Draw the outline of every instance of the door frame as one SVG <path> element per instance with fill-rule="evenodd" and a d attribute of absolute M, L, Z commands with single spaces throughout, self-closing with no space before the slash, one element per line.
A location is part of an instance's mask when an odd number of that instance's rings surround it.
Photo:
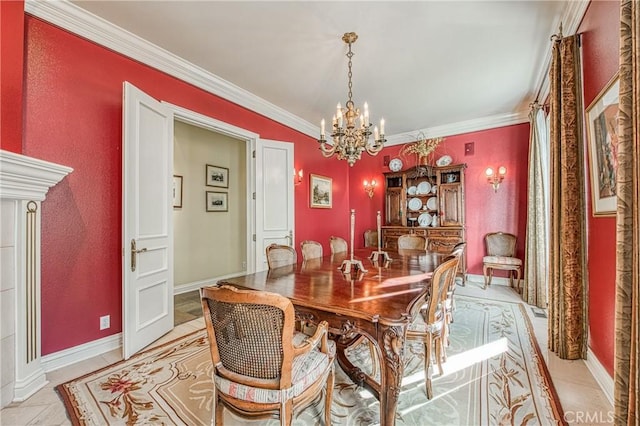
<path fill-rule="evenodd" d="M 257 259 L 256 258 L 256 241 L 253 239 L 257 232 L 256 223 L 256 177 L 258 173 L 254 156 L 260 141 L 258 134 L 187 109 L 164 101 L 161 103 L 173 112 L 174 120 L 178 121 L 228 136 L 246 144 L 246 178 L 247 209 L 246 214 L 247 226 L 246 245 L 247 273 L 251 273 L 255 271 Z"/>

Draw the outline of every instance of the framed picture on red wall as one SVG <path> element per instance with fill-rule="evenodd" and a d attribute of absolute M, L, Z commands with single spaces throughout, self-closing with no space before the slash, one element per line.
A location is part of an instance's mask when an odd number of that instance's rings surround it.
<path fill-rule="evenodd" d="M 619 80 L 617 74 L 598 95 L 586 110 L 586 115 L 592 202 L 592 212 L 594 216 L 608 216 L 615 215 L 616 207 L 616 179 L 618 158 Z"/>
<path fill-rule="evenodd" d="M 328 177 L 311 174 L 310 177 L 310 208 L 332 208 L 332 179 Z"/>

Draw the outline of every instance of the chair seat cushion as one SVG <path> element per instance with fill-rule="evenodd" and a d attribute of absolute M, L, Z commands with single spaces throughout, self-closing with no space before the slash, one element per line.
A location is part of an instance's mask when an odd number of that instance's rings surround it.
<path fill-rule="evenodd" d="M 299 395 L 311 385 L 322 375 L 326 372 L 336 353 L 336 346 L 334 341 L 328 340 L 328 349 L 329 355 L 322 353 L 316 348 L 305 354 L 300 355 L 294 358 L 292 369 L 292 384 L 291 388 L 283 390 L 269 390 L 236 383 L 218 376 L 214 374 L 214 380 L 217 390 L 234 398 L 242 400 L 259 403 L 279 403 L 293 398 Z M 309 336 L 303 333 L 295 332 L 293 338 L 294 346 L 300 346 Z"/>
<path fill-rule="evenodd" d="M 518 258 L 502 256 L 484 256 L 483 259 L 483 263 L 496 264 L 508 266 L 522 266 L 522 260 Z"/>
<path fill-rule="evenodd" d="M 427 324 L 424 320 L 423 315 L 417 315 L 416 319 L 409 325 L 408 329 L 410 332 L 429 333 L 435 335 L 437 335 L 441 333 L 444 323 L 441 319 L 436 322 L 432 324 Z"/>

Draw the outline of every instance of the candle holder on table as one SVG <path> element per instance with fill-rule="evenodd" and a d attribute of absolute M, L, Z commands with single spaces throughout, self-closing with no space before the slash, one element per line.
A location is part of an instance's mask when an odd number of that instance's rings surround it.
<path fill-rule="evenodd" d="M 367 272 L 367 271 L 361 261 L 354 259 L 354 240 L 355 218 L 355 210 L 353 209 L 351 210 L 350 231 L 350 258 L 343 261 L 339 269 L 341 270 L 343 274 L 349 274 L 353 272 L 358 271 Z"/>
<path fill-rule="evenodd" d="M 381 218 L 380 211 L 377 211 L 377 239 L 378 247 L 377 251 L 373 251 L 369 257 L 370 260 L 375 263 L 380 262 L 384 262 L 385 266 L 389 266 L 387 264 L 393 260 L 390 257 L 387 252 L 381 250 Z"/>

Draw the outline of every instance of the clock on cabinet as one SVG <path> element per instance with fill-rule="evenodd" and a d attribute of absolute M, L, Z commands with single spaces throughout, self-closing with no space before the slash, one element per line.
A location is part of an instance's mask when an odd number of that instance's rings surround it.
<path fill-rule="evenodd" d="M 394 172 L 397 172 L 401 170 L 403 165 L 403 164 L 401 160 L 397 158 L 393 158 L 389 163 L 389 169 Z"/>

